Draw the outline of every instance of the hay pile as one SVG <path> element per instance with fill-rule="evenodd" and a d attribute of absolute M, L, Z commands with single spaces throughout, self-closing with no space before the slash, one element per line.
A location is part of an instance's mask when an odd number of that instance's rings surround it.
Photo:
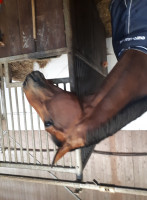
<path fill-rule="evenodd" d="M 35 61 L 36 62 L 39 64 L 40 68 L 44 68 L 46 65 L 50 60 L 51 59 L 45 59 L 41 60 L 27 60 L 12 62 L 9 64 L 9 67 L 11 78 L 16 81 L 21 81 L 21 82 L 25 80 L 26 75 L 32 72 L 33 70 L 33 66 Z"/>
<path fill-rule="evenodd" d="M 106 36 L 109 37 L 111 37 L 112 33 L 111 24 L 111 19 L 109 9 L 110 4 L 111 0 L 95 0 L 98 11 L 101 19 L 105 27 L 106 32 Z"/>

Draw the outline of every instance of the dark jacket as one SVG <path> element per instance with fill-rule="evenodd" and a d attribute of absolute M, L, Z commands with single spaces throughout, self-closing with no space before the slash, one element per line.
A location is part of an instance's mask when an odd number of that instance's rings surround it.
<path fill-rule="evenodd" d="M 147 0 L 112 0 L 110 5 L 110 9 L 112 22 L 112 39 L 114 51 L 116 55 L 117 58 L 119 59 L 123 52 L 128 49 L 136 49 L 145 53 L 147 53 Z"/>

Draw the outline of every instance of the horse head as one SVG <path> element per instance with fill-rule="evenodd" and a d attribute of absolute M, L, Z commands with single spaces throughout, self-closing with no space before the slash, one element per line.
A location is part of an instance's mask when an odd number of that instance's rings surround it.
<path fill-rule="evenodd" d="M 84 146 L 84 142 L 85 140 L 83 130 L 79 128 L 78 124 L 83 115 L 83 111 L 79 100 L 76 95 L 70 92 L 65 91 L 52 84 L 50 81 L 46 80 L 42 73 L 38 71 L 34 71 L 27 76 L 23 84 L 23 89 L 26 96 L 29 102 L 39 115 L 44 123 L 46 131 L 52 135 L 53 140 L 59 148 L 59 149 L 55 157 L 54 162 L 57 162 L 65 153 L 77 148 Z"/>

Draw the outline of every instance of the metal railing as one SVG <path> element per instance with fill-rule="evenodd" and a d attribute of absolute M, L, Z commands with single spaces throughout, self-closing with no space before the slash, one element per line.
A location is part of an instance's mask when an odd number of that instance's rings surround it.
<path fill-rule="evenodd" d="M 0 75 L 0 124 L 0 146 L 1 150 L 0 155 L 0 167 L 20 168 L 29 169 L 37 169 L 41 170 L 67 172 L 76 174 L 79 179 L 82 175 L 82 169 L 81 154 L 80 150 L 70 153 L 61 159 L 56 165 L 52 166 L 52 161 L 55 154 L 57 150 L 57 148 L 50 139 L 49 134 L 44 130 L 44 126 L 42 122 L 34 109 L 30 106 L 25 97 L 22 88 L 22 83 L 18 82 L 10 82 L 10 78 L 8 66 L 7 61 L 2 65 L 0 65 L 1 74 Z M 69 78 L 63 78 L 61 79 L 53 79 L 54 84 L 60 87 L 66 91 L 69 87 Z M 5 76 L 3 78 L 2 67 L 4 67 Z"/>

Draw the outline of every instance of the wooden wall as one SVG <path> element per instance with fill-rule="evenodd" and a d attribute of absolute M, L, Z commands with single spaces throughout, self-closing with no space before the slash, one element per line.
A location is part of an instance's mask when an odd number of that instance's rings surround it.
<path fill-rule="evenodd" d="M 71 4 L 71 11 L 72 15 L 71 17 L 72 21 L 73 37 L 73 47 L 75 52 L 80 55 L 88 61 L 97 72 L 104 76 L 107 74 L 107 70 L 102 66 L 103 62 L 107 60 L 106 55 L 106 43 L 105 39 L 106 37 L 105 30 L 96 7 L 94 0 L 73 0 Z"/>
<path fill-rule="evenodd" d="M 43 2 L 38 0 L 35 1 L 36 16 L 36 29 L 37 37 L 34 42 L 33 36 L 32 15 L 32 9 L 30 0 L 12 0 L 10 1 L 3 1 L 0 10 L 0 31 L 2 35 L 2 40 L 6 46 L 0 48 L 0 58 L 10 56 L 30 53 L 38 51 L 43 51 L 61 48 L 64 48 L 66 45 L 64 28 L 63 5 L 62 0 L 44 0 Z"/>
<path fill-rule="evenodd" d="M 120 131 L 115 135 L 106 139 L 99 144 L 97 144 L 95 150 L 92 155 L 87 165 L 84 170 L 84 181 L 91 181 L 94 179 L 100 183 L 104 183 L 120 185 L 127 186 L 147 188 L 147 156 L 119 156 L 107 155 L 99 154 L 97 151 L 113 152 L 122 153 L 122 152 L 131 153 L 147 152 L 147 131 Z M 3 200 L 45 200 L 49 199 L 54 200 L 63 200 L 67 199 L 70 200 L 74 200 L 74 197 L 69 194 L 64 188 L 60 187 L 53 186 L 49 186 L 42 184 L 33 184 L 23 183 L 8 181 L 0 181 L 0 199 Z M 105 193 L 101 193 L 97 191 L 88 190 L 84 190 L 79 196 L 81 200 L 93 200 L 97 199 L 104 200 L 146 200 L 147 197 L 131 195 L 113 194 Z M 29 175 L 36 175 L 40 177 L 47 177 L 51 178 L 48 172 L 39 172 L 28 170 L 12 170 L 8 169 L 0 168 L 1 173 L 9 173 Z M 74 175 L 68 174 L 64 174 L 55 173 L 60 178 L 71 179 L 75 179 Z"/>

